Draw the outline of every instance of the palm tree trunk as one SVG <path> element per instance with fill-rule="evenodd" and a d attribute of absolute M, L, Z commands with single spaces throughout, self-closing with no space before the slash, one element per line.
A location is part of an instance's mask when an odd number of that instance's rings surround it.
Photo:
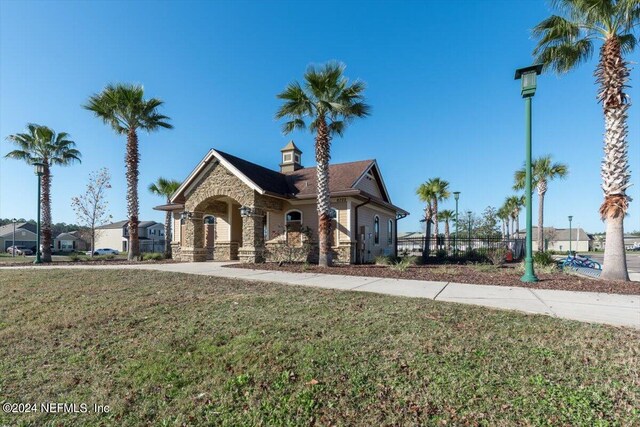
<path fill-rule="evenodd" d="M 139 248 L 139 235 L 138 231 L 139 213 L 138 191 L 139 161 L 138 138 L 135 130 L 131 129 L 128 133 L 127 138 L 127 144 L 125 161 L 126 167 L 127 191 L 127 205 L 129 220 L 129 231 L 128 260 L 134 260 L 138 258 L 140 253 Z"/>
<path fill-rule="evenodd" d="M 315 151 L 317 167 L 317 204 L 318 220 L 319 258 L 319 265 L 325 267 L 331 266 L 332 262 L 329 244 L 330 240 L 331 225 L 330 210 L 329 175 L 330 143 L 330 138 L 326 122 L 324 117 L 319 117 L 316 124 L 318 124 L 315 145 Z"/>
<path fill-rule="evenodd" d="M 628 208 L 629 198 L 626 193 L 629 183 L 628 147 L 627 138 L 628 131 L 627 120 L 627 111 L 630 105 L 628 96 L 624 92 L 624 88 L 628 82 L 629 72 L 627 64 L 622 57 L 620 42 L 615 36 L 606 40 L 600 51 L 600 60 L 596 72 L 597 80 L 600 85 L 599 98 L 603 104 L 605 123 L 604 158 L 601 168 L 601 174 L 603 181 L 602 187 L 605 197 L 600 209 L 600 215 L 606 222 L 606 241 L 602 274 L 600 278 L 607 279 L 629 280 L 624 243 L 623 224 L 624 218 Z"/>
<path fill-rule="evenodd" d="M 508 237 L 510 234 L 510 226 L 509 221 L 511 220 L 507 219 L 505 223 L 506 223 L 506 233 Z"/>
<path fill-rule="evenodd" d="M 546 191 L 546 184 L 545 186 L 542 181 L 539 185 L 538 191 L 539 195 L 538 216 L 537 236 L 538 246 L 538 252 L 544 252 L 545 249 L 544 244 L 544 225 L 543 221 L 544 207 L 544 198 Z"/>
<path fill-rule="evenodd" d="M 448 219 L 446 220 L 445 221 L 445 242 L 446 248 L 449 249 L 450 247 L 450 234 L 449 223 Z"/>
<path fill-rule="evenodd" d="M 516 224 L 515 222 L 516 233 L 519 233 L 519 211 L 516 212 L 516 219 L 515 217 Z M 518 234 L 516 234 L 516 237 L 518 237 Z"/>
<path fill-rule="evenodd" d="M 51 250 L 52 238 L 51 221 L 52 223 L 51 206 L 51 177 L 49 164 L 47 159 L 44 159 L 43 163 L 45 164 L 42 179 L 41 207 L 42 211 L 42 260 L 44 262 L 52 262 L 52 257 Z"/>
<path fill-rule="evenodd" d="M 165 258 L 168 259 L 172 258 L 171 242 L 172 238 L 172 229 L 171 231 L 172 223 L 172 211 L 167 211 L 165 218 Z M 167 199 L 167 204 L 170 204 L 170 198 Z"/>

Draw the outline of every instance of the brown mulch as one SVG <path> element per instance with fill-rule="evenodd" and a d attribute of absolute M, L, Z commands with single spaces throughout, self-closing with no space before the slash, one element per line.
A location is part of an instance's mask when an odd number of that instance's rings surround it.
<path fill-rule="evenodd" d="M 512 267 L 497 268 L 493 271 L 480 271 L 481 266 L 463 265 L 436 265 L 412 266 L 404 271 L 395 270 L 387 266 L 375 265 L 338 265 L 328 268 L 305 264 L 284 264 L 280 266 L 276 263 L 264 263 L 262 264 L 235 264 L 228 267 L 278 271 L 332 274 L 402 279 L 478 284 L 528 288 L 607 293 L 633 295 L 640 295 L 640 283 L 593 279 L 563 272 L 551 273 L 535 273 L 540 280 L 535 283 L 524 283 L 520 281 L 522 273 Z"/>

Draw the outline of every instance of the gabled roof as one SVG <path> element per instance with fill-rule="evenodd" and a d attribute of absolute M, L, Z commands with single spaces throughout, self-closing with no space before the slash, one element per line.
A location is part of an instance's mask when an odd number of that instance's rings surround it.
<path fill-rule="evenodd" d="M 290 140 L 287 145 L 286 145 L 281 149 L 281 153 L 283 151 L 288 151 L 292 150 L 297 151 L 301 153 L 301 151 L 295 144 L 293 140 Z"/>
<path fill-rule="evenodd" d="M 29 231 L 35 234 L 37 230 L 35 225 L 25 222 L 20 223 L 16 223 L 15 227 L 16 231 L 24 230 Z M 4 237 L 6 235 L 12 236 L 14 228 L 13 222 L 0 227 L 0 237 Z"/>
<path fill-rule="evenodd" d="M 73 232 L 64 232 L 55 237 L 56 240 L 83 240 L 78 236 L 77 236 L 75 231 Z"/>
<path fill-rule="evenodd" d="M 311 198 L 315 196 L 317 184 L 316 167 L 304 168 L 285 173 L 275 171 L 218 150 L 211 149 L 184 181 L 175 193 L 170 198 L 171 204 L 158 206 L 153 209 L 162 210 L 176 210 L 184 207 L 185 195 L 193 185 L 197 183 L 199 177 L 218 162 L 248 186 L 259 193 L 286 199 Z M 331 196 L 342 195 L 363 196 L 392 207 L 403 213 L 407 212 L 391 204 L 389 196 L 383 181 L 376 160 L 370 160 L 329 165 L 329 181 Z M 371 195 L 356 187 L 359 181 L 369 172 L 374 175 L 380 187 L 381 199 Z M 291 143 L 291 147 L 296 149 L 295 144 Z"/>
<path fill-rule="evenodd" d="M 127 220 L 122 220 L 124 221 L 119 221 L 112 223 L 96 227 L 96 229 L 115 229 L 122 228 L 127 225 L 129 221 Z M 139 221 L 138 223 L 138 227 L 141 228 L 145 228 L 149 226 L 157 224 L 157 222 L 153 221 Z"/>

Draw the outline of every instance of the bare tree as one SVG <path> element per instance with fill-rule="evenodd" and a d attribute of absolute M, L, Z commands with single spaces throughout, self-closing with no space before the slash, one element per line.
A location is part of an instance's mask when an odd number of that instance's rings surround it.
<path fill-rule="evenodd" d="M 88 183 L 84 194 L 72 198 L 72 208 L 74 209 L 79 224 L 88 228 L 90 239 L 91 255 L 93 255 L 95 248 L 95 240 L 98 232 L 97 227 L 110 221 L 112 217 L 108 212 L 108 203 L 106 199 L 106 190 L 111 188 L 110 180 L 111 176 L 107 168 L 102 168 L 97 171 L 90 173 Z"/>

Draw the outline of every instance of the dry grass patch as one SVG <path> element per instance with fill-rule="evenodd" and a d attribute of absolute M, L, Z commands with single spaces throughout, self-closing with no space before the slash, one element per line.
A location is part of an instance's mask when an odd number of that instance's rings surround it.
<path fill-rule="evenodd" d="M 640 333 L 636 331 L 426 300 L 248 282 L 198 276 L 133 270 L 44 270 L 0 271 L 0 400 L 11 402 L 64 402 L 109 404 L 110 414 L 0 414 L 0 425 L 231 425 L 417 425 L 446 423 L 477 425 L 631 425 L 640 423 Z"/>

